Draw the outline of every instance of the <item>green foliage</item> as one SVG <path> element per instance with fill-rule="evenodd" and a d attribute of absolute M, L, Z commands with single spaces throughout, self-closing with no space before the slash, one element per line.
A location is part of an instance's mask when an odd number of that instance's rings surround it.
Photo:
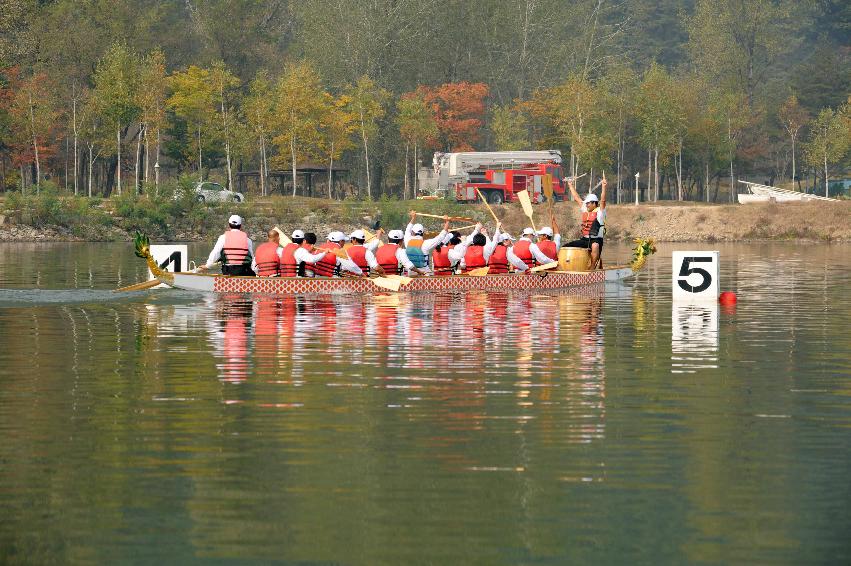
<path fill-rule="evenodd" d="M 491 123 L 491 129 L 493 133 L 495 149 L 502 151 L 523 150 L 529 148 L 528 135 L 528 126 L 526 118 L 524 114 L 516 109 L 506 105 L 494 107 Z"/>

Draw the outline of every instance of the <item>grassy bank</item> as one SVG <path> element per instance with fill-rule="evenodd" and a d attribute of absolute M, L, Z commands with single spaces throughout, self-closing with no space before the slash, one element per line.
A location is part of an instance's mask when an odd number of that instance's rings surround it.
<path fill-rule="evenodd" d="M 242 204 L 199 204 L 190 197 L 175 199 L 168 192 L 157 197 L 128 195 L 106 199 L 91 199 L 80 197 L 61 197 L 48 190 L 37 196 L 8 195 L 0 207 L 4 220 L 0 228 L 0 241 L 78 240 L 85 241 L 122 241 L 137 229 L 160 241 L 184 241 L 207 240 L 221 232 L 229 215 L 235 213 L 244 217 L 248 229 L 255 238 L 261 238 L 266 229 L 276 225 L 288 231 L 298 227 L 323 235 L 334 229 L 350 230 L 356 227 L 370 227 L 377 219 L 385 229 L 403 228 L 410 209 L 441 215 L 463 216 L 487 222 L 492 219 L 484 206 L 459 204 L 451 201 L 336 201 L 303 197 L 275 197 L 254 199 Z M 608 238 L 624 240 L 639 236 L 655 238 L 659 241 L 709 241 L 778 240 L 851 241 L 851 202 L 828 203 L 824 202 L 739 205 L 712 205 L 666 201 L 654 204 L 609 206 Z M 572 203 L 557 203 L 553 210 L 565 237 L 574 237 L 579 221 L 578 208 Z M 515 234 L 529 224 L 518 203 L 493 207 L 507 229 Z M 544 205 L 535 208 L 537 226 L 549 224 L 549 208 Z M 428 229 L 439 229 L 442 221 L 422 219 Z"/>

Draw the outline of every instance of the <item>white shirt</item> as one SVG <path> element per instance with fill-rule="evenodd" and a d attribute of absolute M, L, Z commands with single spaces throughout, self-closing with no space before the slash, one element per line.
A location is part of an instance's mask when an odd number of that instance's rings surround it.
<path fill-rule="evenodd" d="M 353 273 L 357 275 L 362 275 L 363 273 L 360 267 L 356 265 L 353 261 L 349 259 L 345 259 L 337 257 L 337 266 L 342 270 Z"/>
<path fill-rule="evenodd" d="M 409 259 L 405 249 L 400 246 L 397 248 L 395 256 L 398 263 L 400 265 L 409 271 L 413 271 L 415 268 L 414 264 Z"/>
<path fill-rule="evenodd" d="M 209 268 L 213 267 L 217 262 L 221 260 L 221 253 L 223 249 L 225 241 L 225 233 L 219 236 L 213 249 L 210 254 L 206 263 L 206 267 Z M 248 250 L 253 259 L 254 253 L 254 249 L 252 240 L 248 237 Z M 231 230 L 241 231 L 238 229 L 232 229 Z"/>
<path fill-rule="evenodd" d="M 519 241 L 525 240 L 530 242 L 529 249 L 532 256 L 539 264 L 549 263 L 556 260 L 545 255 L 539 248 L 536 243 L 532 242 L 528 236 L 522 236 Z M 557 246 L 560 242 L 560 237 L 559 235 Z"/>
<path fill-rule="evenodd" d="M 589 237 L 594 238 L 602 238 L 604 235 L 605 229 L 606 213 L 606 209 L 598 206 L 596 210 L 597 214 L 596 218 L 600 225 L 599 231 L 597 235 L 589 234 Z M 583 213 L 588 212 L 587 205 L 583 203 L 580 210 Z"/>
<path fill-rule="evenodd" d="M 517 271 L 521 272 L 525 271 L 529 268 L 524 261 L 515 255 L 513 251 L 513 247 L 508 247 L 506 254 L 508 261 L 514 266 Z"/>
<path fill-rule="evenodd" d="M 313 271 L 308 266 L 317 262 L 324 258 L 327 252 L 323 251 L 317 254 L 313 254 L 308 250 L 299 246 L 294 253 L 294 257 L 297 267 L 302 263 L 305 263 L 305 276 L 309 277 L 313 277 Z"/>

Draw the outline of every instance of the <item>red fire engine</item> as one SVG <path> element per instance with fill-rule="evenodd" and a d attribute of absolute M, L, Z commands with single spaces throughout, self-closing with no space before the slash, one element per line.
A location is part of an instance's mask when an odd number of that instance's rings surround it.
<path fill-rule="evenodd" d="M 517 201 L 516 193 L 527 189 L 533 202 L 543 202 L 549 185 L 556 200 L 563 200 L 565 194 L 564 173 L 561 163 L 561 155 L 558 150 L 544 151 L 490 152 L 477 152 L 446 154 L 436 154 L 434 164 L 439 176 L 439 187 L 454 191 L 458 202 L 473 202 L 479 199 L 476 189 L 492 204 Z"/>

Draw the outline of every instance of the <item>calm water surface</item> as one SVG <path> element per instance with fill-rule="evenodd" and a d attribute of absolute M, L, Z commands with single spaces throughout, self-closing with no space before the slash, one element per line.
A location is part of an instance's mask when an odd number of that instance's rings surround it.
<path fill-rule="evenodd" d="M 732 310 L 671 305 L 670 245 L 662 248 L 639 277 L 622 285 L 590 287 L 578 293 L 299 297 L 217 297 L 167 290 L 120 295 L 109 290 L 144 279 L 144 266 L 125 244 L 0 244 L 0 562 L 9 563 L 567 564 L 575 563 L 850 563 L 851 551 L 851 247 L 783 244 L 697 246 L 721 251 L 722 289 L 737 291 L 741 302 Z M 628 249 L 612 245 L 607 258 L 627 258 Z M 192 246 L 197 258 L 208 250 Z"/>

